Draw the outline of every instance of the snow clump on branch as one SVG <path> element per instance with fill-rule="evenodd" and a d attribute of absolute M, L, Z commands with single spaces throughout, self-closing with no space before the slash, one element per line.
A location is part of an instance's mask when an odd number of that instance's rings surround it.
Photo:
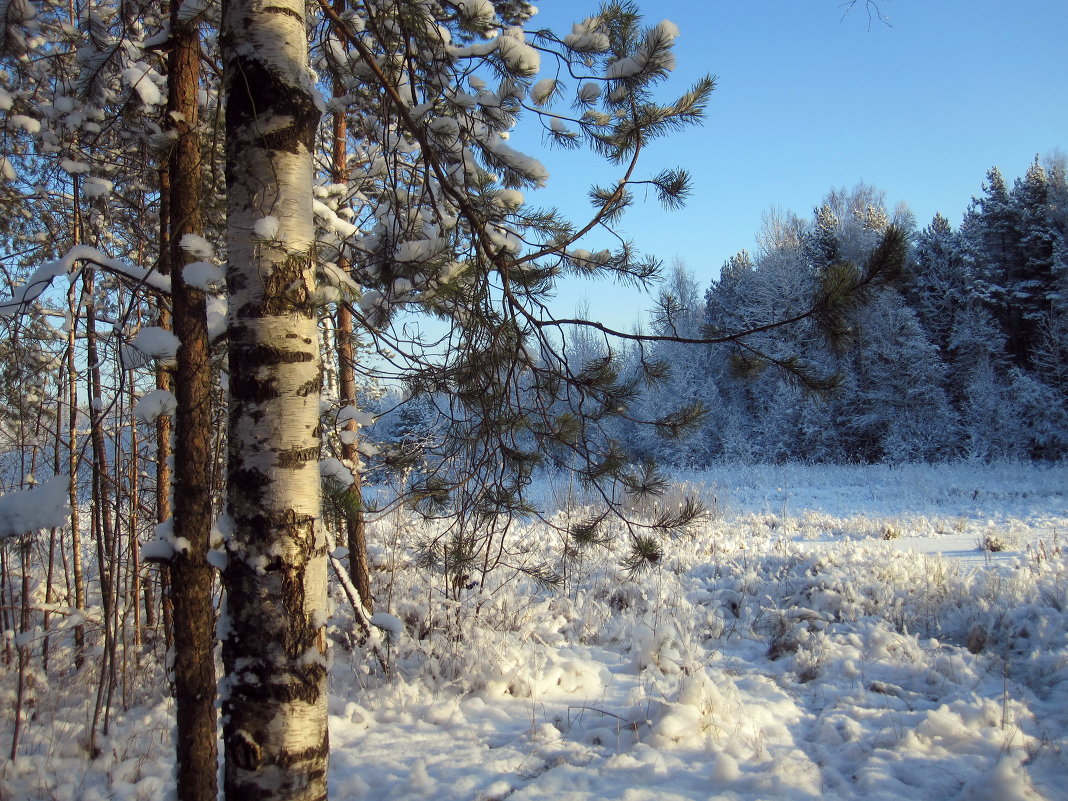
<path fill-rule="evenodd" d="M 670 49 L 674 41 L 680 34 L 678 26 L 668 20 L 664 20 L 648 31 L 642 43 L 635 54 L 616 61 L 608 66 L 604 77 L 611 79 L 621 79 L 633 77 L 647 71 L 673 71 L 676 65 L 675 53 Z"/>
<path fill-rule="evenodd" d="M 588 18 L 579 23 L 572 24 L 572 33 L 565 37 L 563 41 L 566 46 L 577 52 L 584 53 L 605 52 L 610 46 L 609 36 L 598 30 L 603 21 L 600 16 Z"/>
<path fill-rule="evenodd" d="M 178 406 L 175 396 L 166 389 L 157 389 L 147 393 L 139 399 L 133 410 L 134 416 L 148 424 L 154 424 L 159 417 L 173 414 Z"/>
<path fill-rule="evenodd" d="M 210 242 L 203 237 L 193 233 L 188 233 L 183 235 L 179 243 L 181 248 L 187 253 L 198 259 L 207 261 L 214 258 L 214 249 Z"/>
<path fill-rule="evenodd" d="M 10 492 L 0 497 L 0 540 L 13 536 L 66 525 L 70 514 L 69 499 L 69 476 L 57 475 L 40 485 L 30 489 Z"/>

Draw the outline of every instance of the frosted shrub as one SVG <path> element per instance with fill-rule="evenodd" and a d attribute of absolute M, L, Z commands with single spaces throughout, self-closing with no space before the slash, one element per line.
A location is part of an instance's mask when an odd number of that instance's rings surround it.
<path fill-rule="evenodd" d="M 977 539 L 977 546 L 979 550 L 995 553 L 1003 551 L 1010 550 L 1010 546 L 1008 538 L 998 533 L 989 533 Z"/>
<path fill-rule="evenodd" d="M 898 527 L 891 525 L 887 525 L 882 529 L 881 539 L 886 540 L 891 540 L 896 539 L 902 536 L 902 532 Z"/>

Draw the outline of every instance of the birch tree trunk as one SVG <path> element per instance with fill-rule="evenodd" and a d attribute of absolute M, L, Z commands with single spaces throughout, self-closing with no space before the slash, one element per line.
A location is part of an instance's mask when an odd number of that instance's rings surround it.
<path fill-rule="evenodd" d="M 320 114 L 308 67 L 304 0 L 229 0 L 223 4 L 222 42 L 225 61 L 227 147 L 229 340 L 228 509 L 233 522 L 224 577 L 228 608 L 223 622 L 225 794 L 230 799 L 325 799 L 328 749 L 326 691 L 327 551 L 320 516 L 319 470 L 321 365 L 312 295 L 314 291 L 312 188 L 312 151 Z"/>

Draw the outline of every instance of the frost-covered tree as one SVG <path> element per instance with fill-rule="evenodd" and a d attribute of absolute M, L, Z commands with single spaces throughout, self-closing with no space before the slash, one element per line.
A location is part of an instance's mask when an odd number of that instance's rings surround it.
<path fill-rule="evenodd" d="M 782 213 L 768 215 L 759 238 L 761 249 L 755 260 L 739 256 L 728 263 L 706 298 L 706 318 L 711 332 L 749 331 L 729 342 L 735 376 L 718 386 L 730 413 L 731 442 L 738 443 L 738 430 L 750 430 L 747 448 L 763 459 L 834 458 L 841 447 L 834 424 L 842 398 L 830 392 L 848 377 L 849 363 L 842 356 L 864 329 L 865 307 L 882 291 L 880 287 L 902 274 L 905 257 L 905 233 L 883 210 L 881 193 L 862 184 L 851 191 L 833 191 L 815 211 L 810 222 Z M 824 405 L 810 405 L 806 392 L 828 396 Z M 839 305 L 837 301 L 848 296 L 849 302 Z M 729 451 L 740 453 L 736 443 Z"/>
<path fill-rule="evenodd" d="M 733 447 L 731 453 L 757 452 L 762 459 L 951 459 L 961 448 L 975 457 L 1050 458 L 1059 449 L 1058 408 L 1048 415 L 1029 414 L 1049 421 L 1028 430 L 1018 424 L 1010 387 L 1018 384 L 1028 390 L 1020 396 L 1041 397 L 1050 388 L 1063 388 L 1062 317 L 1058 311 L 1062 220 L 1058 198 L 1063 194 L 1059 177 L 1043 181 L 1043 171 L 1035 165 L 1010 193 L 1000 172 L 991 170 L 983 199 L 974 201 L 959 235 L 940 214 L 916 236 L 908 269 L 898 291 L 879 290 L 868 296 L 872 303 L 844 324 L 830 329 L 853 346 L 838 353 L 825 350 L 815 318 L 799 326 L 765 331 L 734 346 L 757 345 L 786 363 L 803 357 L 811 374 L 837 375 L 841 386 L 815 402 L 757 371 L 744 384 L 718 381 L 721 410 L 736 409 L 731 422 L 732 442 L 739 442 L 738 431 L 750 431 L 745 450 Z M 762 251 L 754 261 L 732 259 L 707 294 L 709 320 L 724 329 L 773 317 L 776 304 L 788 308 L 818 284 L 821 271 L 833 273 L 838 260 L 862 260 L 890 224 L 911 229 L 911 215 L 903 209 L 887 214 L 880 192 L 862 185 L 848 191 L 831 192 L 807 222 L 781 213 L 770 215 L 760 238 Z M 1013 335 L 1031 364 L 1010 374 Z M 1025 218 L 1038 233 L 1023 237 Z M 762 409 L 763 399 L 774 396 L 781 402 Z M 1040 437 L 1046 437 L 1051 451 L 1036 445 Z M 1061 175 L 1054 164 L 1047 176 Z"/>
<path fill-rule="evenodd" d="M 671 336 L 686 339 L 700 338 L 704 328 L 704 302 L 697 278 L 683 263 L 676 261 L 663 284 L 650 317 L 650 333 L 667 338 L 647 344 L 637 343 L 629 356 L 635 363 L 631 368 L 635 373 L 651 376 L 635 405 L 635 411 L 641 419 L 660 419 L 681 403 L 692 408 L 700 408 L 703 413 L 700 421 L 684 437 L 666 438 L 657 430 L 647 426 L 632 426 L 627 433 L 628 446 L 636 455 L 673 465 L 694 465 L 707 463 L 711 457 L 710 426 L 715 426 L 715 411 L 721 407 L 716 401 L 715 375 L 726 370 L 725 350 L 672 341 Z"/>
<path fill-rule="evenodd" d="M 815 389 L 833 377 L 835 367 L 824 346 L 817 322 L 803 319 L 793 325 L 769 330 L 726 346 L 726 365 L 715 372 L 722 403 L 713 411 L 723 456 L 748 460 L 786 458 L 794 451 L 793 418 L 801 406 L 797 379 Z M 706 295 L 706 321 L 714 330 L 735 331 L 761 327 L 769 321 L 793 316 L 809 304 L 818 282 L 814 270 L 804 251 L 800 219 L 780 228 L 776 217 L 771 217 L 760 238 L 764 244 L 754 263 L 745 252 L 734 256 Z M 750 348 L 757 348 L 767 361 L 757 358 Z M 781 369 L 766 369 L 777 361 Z M 712 359 L 718 361 L 724 357 L 711 354 Z"/>
<path fill-rule="evenodd" d="M 1021 262 L 1021 273 L 1014 287 L 1013 300 L 1018 305 L 1021 322 L 1021 346 L 1027 355 L 1027 364 L 1032 364 L 1033 352 L 1038 343 L 1040 323 L 1053 311 L 1058 294 L 1057 289 L 1058 257 L 1063 251 L 1064 231 L 1058 231 L 1055 224 L 1055 213 L 1052 203 L 1052 191 L 1047 173 L 1036 157 L 1023 177 L 1014 183 L 1012 199 L 1019 212 Z"/>
<path fill-rule="evenodd" d="M 961 313 L 971 293 L 971 284 L 959 235 L 946 217 L 938 212 L 927 227 L 921 230 L 916 236 L 912 265 L 903 288 L 904 295 L 933 342 L 938 346 L 943 357 L 947 355 L 950 336 L 957 315 Z"/>
<path fill-rule="evenodd" d="M 1068 310 L 1054 310 L 1039 324 L 1038 339 L 1033 355 L 1035 376 L 1050 386 L 1060 391 L 1064 403 L 1068 404 Z"/>
<path fill-rule="evenodd" d="M 894 291 L 884 291 L 867 310 L 861 322 L 857 345 L 852 351 L 846 380 L 838 394 L 837 419 L 838 437 L 847 459 L 862 461 L 929 461 L 950 458 L 956 451 L 956 419 L 943 386 L 947 372 L 936 347 L 930 342 L 912 310 L 906 306 L 902 297 Z"/>
<path fill-rule="evenodd" d="M 1055 308 L 1063 311 L 1068 304 L 1068 159 L 1061 152 L 1048 157 L 1045 165 L 1049 180 L 1050 223 L 1054 233 L 1054 254 L 1053 267 L 1055 284 L 1053 291 L 1053 301 Z"/>
<path fill-rule="evenodd" d="M 833 434 L 840 457 L 863 461 L 922 459 L 933 458 L 953 444 L 953 416 L 942 388 L 946 369 L 912 310 L 907 308 L 903 296 L 895 289 L 881 289 L 857 315 L 854 327 L 848 334 L 852 346 L 838 366 L 844 381 L 828 403 L 833 413 Z M 881 192 L 862 183 L 848 191 L 832 191 L 816 211 L 808 241 L 812 260 L 844 258 L 857 259 L 877 246 L 880 235 L 892 224 Z M 904 209 L 895 214 L 895 224 L 909 231 L 912 216 Z M 911 265 L 900 274 L 905 287 L 916 269 Z"/>
<path fill-rule="evenodd" d="M 1009 396 L 1012 402 L 1011 418 L 1015 424 L 1012 438 L 1016 446 L 1018 455 L 1023 458 L 1050 460 L 1061 459 L 1068 449 L 1068 411 L 1060 394 L 1028 373 L 1019 368 L 1012 368 L 1009 377 Z"/>
<path fill-rule="evenodd" d="M 961 229 L 968 269 L 974 272 L 978 298 L 1001 327 L 997 336 L 992 336 L 976 318 L 978 304 L 970 300 L 955 323 L 952 339 L 959 352 L 952 361 L 954 371 L 961 375 L 973 369 L 980 383 L 992 377 L 999 387 L 1017 385 L 1028 388 L 1020 397 L 1037 397 L 1031 379 L 1046 388 L 1058 386 L 1056 336 L 1050 337 L 1063 310 L 1062 294 L 1065 235 L 1061 205 L 1063 197 L 1055 164 L 1052 179 L 1036 159 L 1023 178 L 1015 181 L 1011 192 L 996 167 L 988 173 L 983 196 L 974 200 Z M 1026 446 L 1018 439 L 1010 448 L 1022 448 L 1021 455 L 1046 453 L 1041 447 L 1036 447 L 1032 431 L 1017 430 L 1017 434 L 1032 445 Z M 1002 442 L 1016 435 L 1007 433 L 1004 424 L 990 428 L 991 442 Z M 983 352 L 990 361 L 989 366 L 968 356 L 966 352 Z M 1052 437 L 1051 446 L 1056 451 L 1052 427 L 1037 425 L 1036 429 Z M 1010 375 L 1005 370 L 1003 352 L 1016 370 Z M 999 445 L 993 449 L 1001 453 L 1011 446 Z M 979 393 L 986 398 L 996 389 Z M 973 424 L 973 442 L 978 435 Z"/>
<path fill-rule="evenodd" d="M 1021 223 L 1019 209 L 1013 201 L 1001 171 L 995 167 L 989 170 L 983 188 L 983 195 L 973 199 L 961 229 L 979 295 L 995 315 L 1005 334 L 1008 349 L 1017 365 L 1027 364 L 1027 337 L 1025 321 L 1025 310 L 1017 296 L 1018 283 L 1024 279 L 1025 259 L 1021 250 Z"/>

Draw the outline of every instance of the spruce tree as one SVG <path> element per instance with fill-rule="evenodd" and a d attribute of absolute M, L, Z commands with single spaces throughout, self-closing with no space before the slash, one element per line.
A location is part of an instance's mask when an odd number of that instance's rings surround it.
<path fill-rule="evenodd" d="M 954 231 L 949 220 L 940 213 L 936 213 L 930 224 L 919 232 L 916 237 L 912 266 L 903 287 L 904 294 L 919 321 L 944 358 L 948 355 L 950 337 L 955 317 L 962 311 L 971 290 L 969 274 L 959 234 Z"/>
<path fill-rule="evenodd" d="M 957 422 L 944 389 L 946 369 L 936 346 L 930 342 L 915 315 L 898 292 L 887 289 L 866 309 L 859 322 L 858 346 L 851 352 L 851 367 L 840 394 L 838 425 L 846 459 L 866 461 L 928 461 L 949 458 L 957 452 Z"/>
<path fill-rule="evenodd" d="M 1001 172 L 996 166 L 988 171 L 982 197 L 973 198 L 961 229 L 974 276 L 978 294 L 997 319 L 1005 335 L 1008 350 L 1015 365 L 1026 365 L 1028 361 L 1028 339 L 1024 309 L 1018 301 L 1016 294 L 1020 282 L 1025 277 L 1025 261 L 1021 246 L 1021 220 L 1018 206 L 1013 201 Z"/>
<path fill-rule="evenodd" d="M 1020 231 L 1021 271 L 1012 296 L 1019 309 L 1021 347 L 1026 354 L 1026 366 L 1033 366 L 1035 349 L 1039 343 L 1041 323 L 1055 310 L 1057 295 L 1057 257 L 1064 234 L 1055 228 L 1050 183 L 1046 172 L 1036 158 L 1023 177 L 1014 183 L 1012 199 L 1018 210 Z"/>

